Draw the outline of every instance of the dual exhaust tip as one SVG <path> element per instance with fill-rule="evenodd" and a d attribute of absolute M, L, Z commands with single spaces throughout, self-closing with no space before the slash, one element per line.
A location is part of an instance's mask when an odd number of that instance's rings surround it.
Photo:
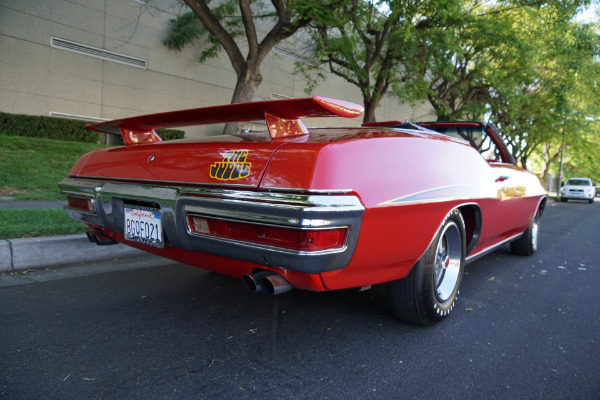
<path fill-rule="evenodd" d="M 95 230 L 97 231 L 87 231 L 86 233 L 87 237 L 90 242 L 95 243 L 100 246 L 117 244 L 118 242 L 114 240 L 108 236 L 103 232 L 99 230 Z"/>
<path fill-rule="evenodd" d="M 269 295 L 275 295 L 284 293 L 292 289 L 293 287 L 285 278 L 278 274 L 268 271 L 261 271 L 245 275 L 242 278 L 242 283 L 246 289 L 252 292 L 260 292 L 262 291 Z"/>
<path fill-rule="evenodd" d="M 262 291 L 269 295 L 275 295 L 287 292 L 293 288 L 293 287 L 285 278 L 278 274 L 270 271 L 263 271 L 265 270 L 245 275 L 242 278 L 242 283 L 246 289 L 252 292 L 260 292 Z M 87 231 L 86 234 L 89 241 L 101 246 L 117 244 L 118 243 L 103 232 L 99 230 Z"/>

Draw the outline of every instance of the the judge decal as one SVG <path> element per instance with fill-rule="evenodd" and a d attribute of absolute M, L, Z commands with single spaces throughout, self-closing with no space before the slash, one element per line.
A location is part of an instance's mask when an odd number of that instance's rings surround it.
<path fill-rule="evenodd" d="M 223 156 L 223 161 L 213 163 L 210 167 L 210 177 L 219 180 L 235 180 L 245 178 L 250 175 L 251 163 L 246 161 L 249 152 L 246 150 L 234 150 L 225 152 Z"/>

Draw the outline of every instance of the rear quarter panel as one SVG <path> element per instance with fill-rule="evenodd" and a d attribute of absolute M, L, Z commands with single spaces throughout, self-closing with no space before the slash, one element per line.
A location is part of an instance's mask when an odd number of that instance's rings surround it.
<path fill-rule="evenodd" d="M 370 132 L 350 140 L 327 143 L 292 143 L 284 145 L 277 151 L 269 166 L 261 183 L 261 187 L 309 188 L 315 190 L 350 190 L 358 195 L 366 208 L 361 224 L 358 243 L 350 264 L 344 269 L 320 274 L 327 289 L 336 289 L 384 282 L 404 277 L 418 258 L 425 252 L 442 221 L 449 211 L 459 205 L 478 203 L 484 215 L 483 230 L 492 232 L 495 221 L 497 191 L 494 185 L 495 173 L 485 160 L 473 149 L 463 142 L 436 135 L 417 136 L 398 132 L 383 131 L 379 134 Z"/>

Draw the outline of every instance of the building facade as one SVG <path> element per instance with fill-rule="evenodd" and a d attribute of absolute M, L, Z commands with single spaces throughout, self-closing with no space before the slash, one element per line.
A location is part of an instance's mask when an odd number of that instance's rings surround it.
<path fill-rule="evenodd" d="M 163 44 L 169 21 L 181 12 L 181 4 L 176 0 L 0 0 L 0 112 L 41 115 L 99 121 L 158 112 L 230 103 L 237 76 L 224 52 L 218 58 L 198 63 L 202 42 L 181 51 L 170 50 Z M 306 97 L 304 78 L 293 74 L 297 54 L 280 46 L 271 52 L 260 67 L 264 80 L 255 94 L 255 100 Z M 386 96 L 377 111 L 377 120 L 419 120 L 431 118 L 431 108 L 425 105 L 416 109 L 401 103 L 393 96 Z M 362 104 L 362 97 L 358 88 L 332 75 L 315 90 L 313 94 L 342 99 Z M 320 119 L 306 125 L 330 126 L 335 125 L 358 126 L 363 120 Z M 186 136 L 199 136 L 221 133 L 222 126 L 209 126 L 186 129 Z"/>

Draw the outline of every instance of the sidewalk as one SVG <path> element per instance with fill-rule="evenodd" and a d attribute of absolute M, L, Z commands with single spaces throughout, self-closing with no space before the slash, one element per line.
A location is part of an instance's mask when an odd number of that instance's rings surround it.
<path fill-rule="evenodd" d="M 90 242 L 85 234 L 77 234 L 75 235 L 68 235 L 0 240 L 0 272 L 7 272 L 51 266 L 125 257 L 139 256 L 145 253 L 137 249 L 121 244 L 106 246 L 99 246 Z M 0 202 L 0 208 L 13 209 L 29 209 L 62 208 L 67 201 L 16 201 L 3 198 Z"/>

